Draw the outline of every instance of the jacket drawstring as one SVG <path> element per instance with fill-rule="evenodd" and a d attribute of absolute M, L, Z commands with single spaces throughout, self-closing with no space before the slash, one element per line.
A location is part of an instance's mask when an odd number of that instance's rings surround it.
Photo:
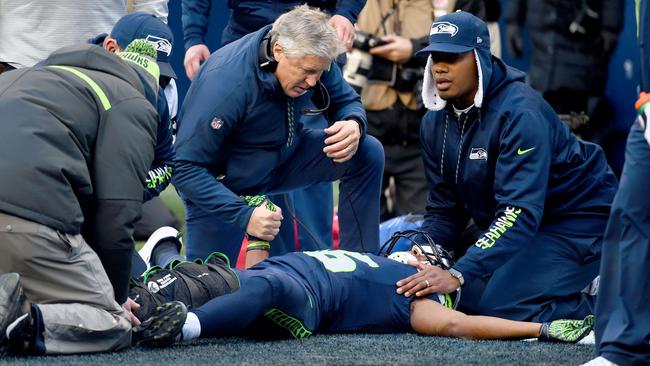
<path fill-rule="evenodd" d="M 287 100 L 287 109 L 288 131 L 288 136 L 286 146 L 288 147 L 292 145 L 294 137 L 295 126 L 294 117 L 294 107 L 293 98 L 288 97 Z"/>
<path fill-rule="evenodd" d="M 464 139 L 464 133 L 467 121 L 469 118 L 469 113 L 463 113 L 459 118 L 459 124 L 462 119 L 462 124 L 460 128 L 460 137 L 458 146 L 457 161 L 455 173 L 455 183 L 458 184 L 458 177 L 461 155 Z M 444 169 L 444 161 L 449 122 L 448 119 L 449 112 L 445 112 L 445 128 L 440 164 L 440 176 L 443 177 Z M 478 113 L 479 124 L 480 122 L 480 113 Z"/>
<path fill-rule="evenodd" d="M 440 174 L 441 178 L 445 176 L 443 175 L 444 171 L 444 160 L 446 143 L 448 128 L 448 113 L 445 113 L 445 130 L 443 140 L 442 152 L 441 156 L 440 169 Z"/>
<path fill-rule="evenodd" d="M 460 133 L 460 137 L 457 156 L 457 161 L 455 175 L 455 184 L 458 184 L 458 175 L 460 162 L 462 147 L 463 147 L 464 131 L 466 123 L 468 119 L 469 113 L 463 113 L 460 117 L 465 117 L 463 120 L 461 129 Z"/>

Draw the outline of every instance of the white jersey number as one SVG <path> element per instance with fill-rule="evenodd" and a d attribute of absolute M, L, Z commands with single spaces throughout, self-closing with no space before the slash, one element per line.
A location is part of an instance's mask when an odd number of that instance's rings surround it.
<path fill-rule="evenodd" d="M 327 270 L 331 272 L 351 272 L 355 270 L 357 265 L 355 259 L 366 264 L 372 268 L 377 268 L 380 266 L 368 256 L 364 254 L 342 250 L 325 250 L 323 251 L 303 252 L 306 254 L 321 261 Z"/>

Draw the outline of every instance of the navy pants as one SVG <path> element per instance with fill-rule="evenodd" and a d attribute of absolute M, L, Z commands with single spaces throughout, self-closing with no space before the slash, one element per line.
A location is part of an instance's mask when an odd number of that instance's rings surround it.
<path fill-rule="evenodd" d="M 639 125 L 635 123 L 628 138 L 624 166 L 618 192 L 615 196 L 603 246 L 600 286 L 596 309 L 596 318 L 595 329 L 597 353 L 610 361 L 620 365 L 650 365 L 650 191 L 650 146 L 646 140 Z"/>
<path fill-rule="evenodd" d="M 201 327 L 201 337 L 208 337 L 246 334 L 249 328 L 255 329 L 252 335 L 257 336 L 292 336 L 296 338 L 301 338 L 311 335 L 318 325 L 320 320 L 318 305 L 307 292 L 305 285 L 282 271 L 272 268 L 258 270 L 238 271 L 238 275 L 240 279 L 240 290 L 218 297 L 191 311 L 198 317 Z M 258 326 L 254 326 L 259 322 L 264 322 Z"/>
<path fill-rule="evenodd" d="M 269 194 L 282 193 L 311 186 L 317 183 L 340 180 L 339 203 L 340 239 L 340 248 L 352 251 L 375 252 L 378 246 L 379 208 L 379 198 L 384 160 L 383 149 L 380 143 L 372 136 L 365 136 L 352 159 L 342 164 L 335 163 L 322 152 L 326 135 L 322 130 L 311 130 L 307 129 L 302 132 L 297 148 L 288 162 L 275 169 L 273 179 L 256 194 Z M 216 215 L 205 212 L 188 200 L 184 200 L 186 209 L 187 245 L 187 257 L 192 258 L 202 258 L 217 250 L 226 254 L 232 263 L 236 262 L 243 234 L 243 229 L 220 220 Z M 282 226 L 294 225 L 289 214 L 285 212 Z M 236 193 L 249 187 L 228 187 Z M 276 254 L 272 245 L 271 255 Z"/>
<path fill-rule="evenodd" d="M 576 226 L 576 232 L 570 235 L 541 230 L 512 258 L 487 278 L 474 280 L 463 287 L 461 301 L 461 310 L 472 313 L 522 321 L 545 322 L 557 319 L 581 319 L 593 313 L 595 297 L 581 292 L 599 273 L 602 236 L 579 234 L 577 228 L 578 223 L 573 224 L 568 220 L 563 223 L 569 227 Z M 607 219 L 603 217 L 595 220 L 591 226 L 594 232 L 604 233 Z"/>

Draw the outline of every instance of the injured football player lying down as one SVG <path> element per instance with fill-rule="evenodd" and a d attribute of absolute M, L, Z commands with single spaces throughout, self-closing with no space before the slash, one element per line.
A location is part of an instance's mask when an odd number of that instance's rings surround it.
<path fill-rule="evenodd" d="M 558 320 L 548 323 L 521 322 L 492 317 L 467 315 L 453 309 L 455 294 L 406 297 L 396 292 L 396 282 L 417 273 L 418 269 L 430 264 L 420 247 L 408 252 L 397 252 L 388 256 L 333 250 L 291 253 L 269 258 L 246 270 L 230 269 L 225 257 L 215 253 L 204 260 L 188 262 L 180 254 L 180 241 L 173 235 L 167 238 L 177 242 L 170 245 L 145 245 L 148 251 L 143 257 L 149 266 L 159 266 L 158 270 L 148 271 L 141 279 L 140 285 L 133 287 L 132 296 L 144 301 L 151 307 L 163 302 L 177 300 L 185 303 L 190 309 L 181 332 L 166 340 L 157 340 L 154 345 L 168 344 L 180 340 L 188 341 L 195 338 L 240 335 L 259 337 L 286 337 L 301 338 L 317 333 L 398 333 L 413 332 L 430 336 L 445 336 L 472 339 L 513 339 L 536 338 L 548 341 L 577 342 L 592 330 L 593 315 L 581 320 Z M 167 250 L 162 261 L 158 253 L 164 246 Z M 219 287 L 218 291 L 206 291 L 215 286 Z M 168 248 L 173 248 L 173 255 L 169 256 Z M 142 308 L 143 317 L 149 314 Z M 175 276 L 183 280 L 174 281 Z"/>

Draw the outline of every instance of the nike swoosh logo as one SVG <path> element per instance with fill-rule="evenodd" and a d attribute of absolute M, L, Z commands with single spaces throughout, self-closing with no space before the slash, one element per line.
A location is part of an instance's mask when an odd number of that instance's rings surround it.
<path fill-rule="evenodd" d="M 523 155 L 535 149 L 535 147 L 530 148 L 522 150 L 520 147 L 517 151 L 518 156 L 519 155 Z"/>

